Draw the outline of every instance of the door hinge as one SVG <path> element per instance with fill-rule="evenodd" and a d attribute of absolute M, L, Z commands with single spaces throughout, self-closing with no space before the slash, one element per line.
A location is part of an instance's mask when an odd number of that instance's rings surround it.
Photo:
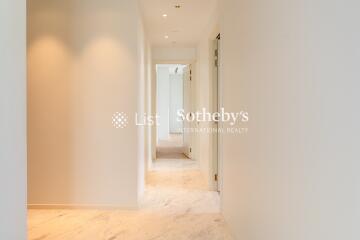
<path fill-rule="evenodd" d="M 192 152 L 192 148 L 189 149 L 190 153 Z"/>
<path fill-rule="evenodd" d="M 217 181 L 218 181 L 218 174 L 215 174 L 214 176 L 214 180 Z"/>
<path fill-rule="evenodd" d="M 215 67 L 219 67 L 218 66 L 219 59 L 218 61 L 219 57 L 219 54 L 218 49 L 215 49 L 215 51 L 214 55 L 215 61 L 214 60 L 215 64 Z"/>

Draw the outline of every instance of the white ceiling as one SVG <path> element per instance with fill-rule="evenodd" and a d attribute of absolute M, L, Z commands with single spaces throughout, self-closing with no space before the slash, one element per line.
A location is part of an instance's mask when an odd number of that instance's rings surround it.
<path fill-rule="evenodd" d="M 156 47 L 167 47 L 171 46 L 178 47 L 195 47 L 201 36 L 206 28 L 215 9 L 216 5 L 216 0 L 140 0 L 147 36 L 152 45 Z M 181 5 L 180 9 L 174 8 L 177 4 Z M 167 18 L 163 18 L 163 14 L 167 14 Z M 169 36 L 169 38 L 165 40 L 165 35 Z"/>

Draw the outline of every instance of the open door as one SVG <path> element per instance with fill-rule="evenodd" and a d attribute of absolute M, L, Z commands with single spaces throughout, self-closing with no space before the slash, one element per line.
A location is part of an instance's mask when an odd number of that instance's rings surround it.
<path fill-rule="evenodd" d="M 183 70 L 183 106 L 185 114 L 189 113 L 192 114 L 192 98 L 191 100 L 192 92 L 192 78 L 191 65 L 187 65 Z M 192 158 L 193 153 L 192 144 L 192 132 L 191 134 L 190 130 L 192 127 L 192 122 L 190 122 L 185 119 L 183 123 L 183 139 L 184 153 L 187 157 Z"/>

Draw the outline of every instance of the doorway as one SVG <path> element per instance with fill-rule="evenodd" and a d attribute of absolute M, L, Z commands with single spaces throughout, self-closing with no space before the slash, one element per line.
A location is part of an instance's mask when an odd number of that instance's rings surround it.
<path fill-rule="evenodd" d="M 188 89 L 189 87 L 187 81 L 185 80 L 188 74 L 189 65 L 183 64 L 156 64 L 156 105 L 158 117 L 156 147 L 156 152 L 157 158 L 177 158 L 190 157 L 187 153 L 188 139 L 187 134 L 183 131 L 185 123 L 178 117 L 178 112 L 186 109 L 190 101 L 190 94 L 188 94 Z"/>

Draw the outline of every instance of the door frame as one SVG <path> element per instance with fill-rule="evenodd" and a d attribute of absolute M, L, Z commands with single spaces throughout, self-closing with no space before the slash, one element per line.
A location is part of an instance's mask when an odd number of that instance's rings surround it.
<path fill-rule="evenodd" d="M 151 95 L 151 104 L 152 108 L 151 110 L 151 114 L 156 114 L 157 112 L 157 81 L 156 66 L 159 64 L 176 64 L 191 65 L 192 72 L 193 72 L 192 76 L 195 81 L 196 81 L 196 60 L 154 60 L 153 58 L 151 65 L 151 85 L 154 90 Z M 154 124 L 152 129 L 151 130 L 151 137 L 150 146 L 152 154 L 151 160 L 151 164 L 148 165 L 151 166 L 152 162 L 156 160 L 157 156 L 156 154 L 157 138 L 156 133 L 157 135 L 157 128 L 156 124 Z M 195 154 L 197 150 L 196 141 L 194 141 L 193 144 L 192 148 L 194 152 L 193 158 L 196 159 L 197 155 Z M 192 104 L 196 103 L 193 100 Z"/>
<path fill-rule="evenodd" d="M 192 82 L 192 65 L 190 64 L 186 64 L 186 67 L 188 71 L 188 76 L 187 80 L 185 77 L 185 73 L 184 71 L 183 80 L 183 106 L 186 113 L 187 109 L 192 115 L 194 111 L 194 106 L 196 109 L 196 103 L 194 102 L 194 98 L 196 98 L 196 93 L 194 97 L 194 91 L 196 90 L 193 85 Z M 184 145 L 183 148 L 183 152 L 188 158 L 193 159 L 194 159 L 194 153 L 192 150 L 197 139 L 195 133 L 187 133 L 183 131 L 183 141 Z M 188 122 L 184 120 L 183 128 L 188 127 L 192 128 L 195 127 L 193 122 L 186 123 Z M 186 135 L 190 136 L 189 137 L 189 142 L 188 140 L 189 145 L 187 145 L 187 141 L 185 141 Z M 186 103 L 187 97 L 187 96 L 190 98 L 189 105 L 188 107 Z M 185 93 L 188 93 L 188 95 L 185 96 Z M 188 88 L 187 89 L 186 84 L 188 84 Z M 189 109 L 186 108 L 189 107 Z"/>
<path fill-rule="evenodd" d="M 224 107 L 223 100 L 223 75 L 222 68 L 223 70 L 222 52 L 222 48 L 221 33 L 219 33 L 217 37 L 219 41 L 218 44 L 218 96 L 218 104 L 219 108 L 220 108 Z M 218 137 L 218 170 L 219 174 L 218 183 L 218 191 L 220 191 L 220 201 L 222 201 L 223 183 L 223 134 L 219 134 Z M 224 124 L 221 120 L 218 126 L 221 130 L 222 129 L 224 128 Z"/>
<path fill-rule="evenodd" d="M 216 105 L 212 100 L 211 103 L 211 111 L 214 112 L 217 110 L 220 111 L 221 107 L 223 107 L 222 82 L 222 73 L 221 48 L 220 33 L 214 37 L 212 41 L 211 54 L 210 53 L 211 59 L 212 72 L 211 81 L 211 95 L 213 98 L 216 93 Z M 214 148 L 215 143 L 217 149 L 212 149 L 211 152 L 211 164 L 210 162 L 211 170 L 211 178 L 210 185 L 211 189 L 217 191 L 222 192 L 222 181 L 223 179 L 222 170 L 223 155 L 222 150 L 223 143 L 222 133 L 218 133 L 211 136 L 211 142 L 210 147 Z M 223 129 L 223 124 L 220 120 L 217 125 L 216 124 L 217 129 Z M 215 50 L 218 49 L 217 56 L 215 56 Z M 217 59 L 217 66 L 215 66 L 215 59 Z M 217 180 L 215 180 L 215 175 L 217 176 Z M 211 126 L 214 127 L 214 125 Z"/>

